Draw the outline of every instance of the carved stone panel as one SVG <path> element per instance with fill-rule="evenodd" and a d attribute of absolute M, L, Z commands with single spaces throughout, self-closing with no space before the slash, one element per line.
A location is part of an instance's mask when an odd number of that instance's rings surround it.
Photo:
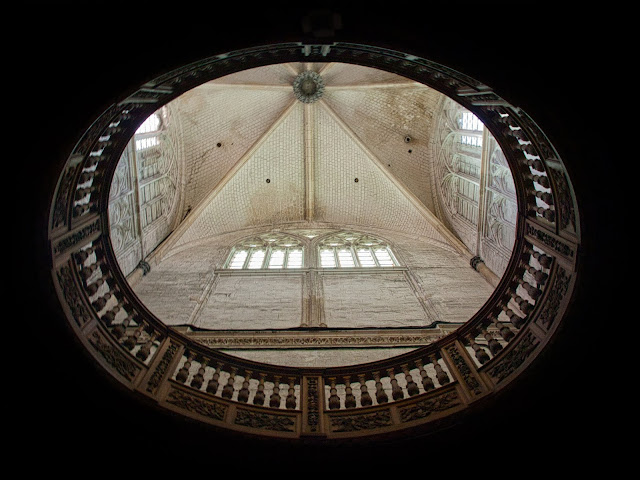
<path fill-rule="evenodd" d="M 285 415 L 262 412 L 238 408 L 234 422 L 237 425 L 255 429 L 279 432 L 284 432 L 295 433 L 296 429 L 296 417 L 291 415 Z"/>
<path fill-rule="evenodd" d="M 379 410 L 379 411 L 364 413 L 366 412 L 343 415 L 332 415 L 329 417 L 330 421 L 330 430 L 335 433 L 352 432 L 372 430 L 392 426 L 393 422 L 390 409 Z"/>
<path fill-rule="evenodd" d="M 169 393 L 165 401 L 170 404 L 182 410 L 207 417 L 214 420 L 223 421 L 228 407 L 224 404 L 205 399 L 199 396 L 193 395 L 186 391 L 174 388 Z"/>

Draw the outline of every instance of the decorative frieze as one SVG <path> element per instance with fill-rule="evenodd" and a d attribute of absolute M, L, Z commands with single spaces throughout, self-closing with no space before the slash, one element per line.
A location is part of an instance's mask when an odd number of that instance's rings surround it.
<path fill-rule="evenodd" d="M 204 416 L 216 420 L 223 421 L 228 408 L 224 405 L 216 402 L 210 401 L 204 399 L 190 394 L 182 390 L 174 389 L 167 395 L 166 402 L 186 411 Z"/>
<path fill-rule="evenodd" d="M 54 255 L 58 255 L 73 248 L 80 243 L 87 240 L 90 237 L 100 232 L 101 219 L 97 217 L 94 221 L 74 232 L 66 236 L 57 242 L 53 247 L 53 251 Z"/>
<path fill-rule="evenodd" d="M 320 400 L 319 395 L 320 391 L 319 386 L 319 378 L 315 377 L 306 377 L 305 379 L 307 388 L 306 401 L 306 416 L 305 420 L 308 431 L 314 433 L 319 431 L 321 414 L 320 407 Z"/>
<path fill-rule="evenodd" d="M 72 316 L 78 325 L 82 326 L 93 318 L 88 308 L 87 308 L 75 282 L 73 276 L 73 271 L 71 266 L 67 264 L 63 266 L 58 270 L 57 275 L 58 283 L 62 291 L 65 300 L 71 311 Z"/>
<path fill-rule="evenodd" d="M 488 374 L 495 379 L 497 385 L 508 377 L 519 368 L 535 349 L 539 342 L 535 336 L 529 330 L 522 338 L 515 347 L 506 354 L 499 363 L 488 370 Z"/>
<path fill-rule="evenodd" d="M 576 218 L 573 200 L 571 194 L 570 188 L 564 172 L 555 168 L 549 167 L 546 172 L 552 177 L 555 186 L 554 195 L 555 208 L 559 211 L 560 225 L 559 225 L 561 229 L 568 229 L 574 232 L 576 231 Z"/>
<path fill-rule="evenodd" d="M 386 427 L 393 425 L 390 409 L 375 411 L 377 412 L 348 415 L 330 416 L 331 432 L 351 432 L 376 429 Z"/>
<path fill-rule="evenodd" d="M 459 372 L 466 386 L 473 394 L 478 395 L 483 391 L 480 383 L 465 360 L 460 353 L 455 345 L 452 344 L 445 349 L 458 372 Z"/>
<path fill-rule="evenodd" d="M 294 417 L 253 411 L 253 410 L 238 409 L 236 415 L 234 423 L 237 425 L 263 430 L 270 430 L 278 432 L 295 432 L 296 421 Z"/>
<path fill-rule="evenodd" d="M 461 402 L 456 391 L 455 390 L 430 398 L 421 400 L 400 408 L 399 409 L 400 418 L 403 423 L 412 421 L 421 420 L 437 412 L 441 412 L 457 406 L 461 405 Z"/>
<path fill-rule="evenodd" d="M 159 386 L 166 372 L 168 367 L 180 347 L 176 343 L 171 343 L 164 353 L 161 359 L 148 382 L 146 387 L 147 392 L 154 392 Z"/>
<path fill-rule="evenodd" d="M 550 328 L 557 316 L 560 308 L 560 305 L 569 288 L 571 276 L 565 269 L 558 265 L 554 277 L 553 284 L 548 287 L 549 293 L 537 319 L 535 322 L 547 328 Z"/>
<path fill-rule="evenodd" d="M 98 330 L 95 330 L 88 339 L 89 341 L 106 362 L 109 365 L 121 376 L 130 381 L 133 380 L 140 370 L 128 357 L 123 354 L 122 350 L 107 340 L 100 334 Z"/>
<path fill-rule="evenodd" d="M 572 259 L 575 257 L 575 247 L 558 237 L 528 221 L 526 227 L 526 235 L 527 235 L 553 250 L 553 252 L 557 253 L 567 258 Z"/>
<path fill-rule="evenodd" d="M 75 178 L 76 166 L 69 166 L 65 171 L 61 177 L 55 202 L 52 214 L 52 227 L 55 228 L 64 225 L 66 225 L 69 205 L 69 197 L 73 184 L 73 179 Z"/>
<path fill-rule="evenodd" d="M 330 335 L 319 332 L 312 334 L 296 333 L 296 335 L 271 333 L 258 333 L 243 337 L 238 334 L 231 333 L 225 336 L 202 333 L 190 334 L 190 336 L 200 344 L 213 348 L 263 348 L 268 347 L 291 348 L 315 348 L 345 346 L 386 346 L 390 345 L 399 346 L 423 346 L 434 342 L 446 336 L 447 332 L 437 329 L 432 332 L 400 334 L 388 334 L 372 331 L 370 335 L 347 333 Z"/>

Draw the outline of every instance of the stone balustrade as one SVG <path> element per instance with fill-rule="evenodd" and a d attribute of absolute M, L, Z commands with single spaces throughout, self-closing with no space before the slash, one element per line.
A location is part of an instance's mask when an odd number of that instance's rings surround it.
<path fill-rule="evenodd" d="M 166 74 L 110 108 L 86 131 L 75 147 L 61 176 L 51 210 L 50 234 L 52 269 L 61 303 L 70 323 L 98 363 L 129 389 L 147 396 L 160 406 L 207 423 L 265 436 L 337 438 L 393 433 L 419 425 L 426 429 L 446 425 L 446 419 L 509 384 L 532 362 L 552 336 L 568 304 L 575 281 L 579 238 L 577 210 L 568 178 L 553 147 L 532 120 L 475 80 L 426 60 L 375 47 L 344 43 L 321 47 L 288 43 L 223 54 Z M 163 104 L 202 82 L 243 69 L 284 61 L 348 61 L 387 70 L 426 84 L 457 100 L 484 122 L 500 145 L 512 169 L 518 198 L 519 214 L 513 255 L 506 271 L 489 300 L 464 326 L 437 342 L 384 361 L 338 368 L 314 369 L 273 366 L 236 358 L 206 347 L 167 327 L 140 303 L 120 271 L 110 243 L 107 212 L 109 183 L 124 147 L 143 120 Z"/>

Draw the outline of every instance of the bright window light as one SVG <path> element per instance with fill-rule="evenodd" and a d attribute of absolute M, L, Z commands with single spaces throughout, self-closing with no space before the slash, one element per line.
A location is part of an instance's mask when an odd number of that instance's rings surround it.
<path fill-rule="evenodd" d="M 147 133 L 157 131 L 160 125 L 160 119 L 157 114 L 153 114 L 144 121 L 137 130 L 135 134 Z"/>
<path fill-rule="evenodd" d="M 465 130 L 482 131 L 484 126 L 480 120 L 471 112 L 463 112 L 460 120 L 460 124 L 461 128 Z"/>
<path fill-rule="evenodd" d="M 140 139 L 137 139 L 135 143 L 137 152 L 138 151 L 143 150 L 151 147 L 154 146 L 158 145 L 158 137 L 154 136 L 153 137 L 149 137 Z"/>
<path fill-rule="evenodd" d="M 339 266 L 343 268 L 348 267 L 354 267 L 355 265 L 353 257 L 351 251 L 347 249 L 338 250 L 338 258 Z"/>
<path fill-rule="evenodd" d="M 268 268 L 283 268 L 284 264 L 285 254 L 285 250 L 273 250 L 269 259 L 269 263 Z"/>
<path fill-rule="evenodd" d="M 247 268 L 252 269 L 258 269 L 262 268 L 263 263 L 265 255 L 265 250 L 256 250 L 253 251 L 249 260 L 249 263 Z"/>
<path fill-rule="evenodd" d="M 358 249 L 357 254 L 359 262 L 362 267 L 375 267 L 376 265 L 375 261 L 371 252 L 369 249 Z"/>
<path fill-rule="evenodd" d="M 301 268 L 303 259 L 302 254 L 302 249 L 296 249 L 294 250 L 290 250 L 288 254 L 287 263 L 287 268 Z"/>
<path fill-rule="evenodd" d="M 332 268 L 336 267 L 335 259 L 333 249 L 325 249 L 320 251 L 321 267 L 326 268 Z"/>
<path fill-rule="evenodd" d="M 385 249 L 375 249 L 374 252 L 380 266 L 394 266 L 394 262 L 388 251 Z"/>
<path fill-rule="evenodd" d="M 242 269 L 244 265 L 248 252 L 244 250 L 240 250 L 242 251 L 236 251 L 233 256 L 229 264 L 229 268 L 234 269 Z"/>

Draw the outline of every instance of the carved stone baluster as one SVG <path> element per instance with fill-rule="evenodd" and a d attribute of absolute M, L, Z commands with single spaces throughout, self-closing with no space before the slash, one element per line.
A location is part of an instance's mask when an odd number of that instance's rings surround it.
<path fill-rule="evenodd" d="M 549 205 L 553 205 L 553 197 L 550 193 L 542 191 L 537 191 L 535 195 L 544 202 Z"/>
<path fill-rule="evenodd" d="M 281 403 L 280 389 L 279 384 L 280 386 L 280 376 L 274 376 L 274 384 L 272 392 L 270 399 L 269 406 L 273 408 L 279 408 Z"/>
<path fill-rule="evenodd" d="M 297 405 L 297 401 L 295 395 L 295 377 L 290 377 L 289 380 L 289 385 L 288 394 L 285 403 L 286 408 L 289 409 L 295 409 Z"/>
<path fill-rule="evenodd" d="M 519 284 L 535 302 L 539 298 L 542 292 L 541 290 L 533 286 L 527 282 L 522 279 L 518 279 Z"/>
<path fill-rule="evenodd" d="M 548 268 L 552 265 L 553 257 L 546 255 L 546 254 L 535 251 L 532 250 L 532 255 L 538 262 L 543 268 Z"/>
<path fill-rule="evenodd" d="M 74 197 L 76 201 L 79 201 L 86 197 L 86 196 L 91 194 L 95 191 L 97 191 L 97 184 L 93 184 L 90 186 L 76 189 Z"/>
<path fill-rule="evenodd" d="M 374 372 L 373 375 L 375 380 L 376 392 L 376 400 L 378 404 L 382 404 L 388 402 L 388 397 L 385 391 L 384 391 L 382 383 L 380 377 L 379 372 Z"/>
<path fill-rule="evenodd" d="M 508 327 L 499 321 L 492 314 L 489 319 L 498 329 L 503 339 L 508 342 L 516 335 Z"/>
<path fill-rule="evenodd" d="M 525 322 L 524 318 L 520 317 L 512 310 L 507 306 L 503 304 L 502 309 L 509 318 L 511 323 L 518 329 L 519 329 L 523 326 Z"/>
<path fill-rule="evenodd" d="M 87 286 L 86 287 L 85 289 L 88 295 L 89 296 L 93 296 L 98 290 L 105 282 L 105 278 L 99 278 L 94 282 Z"/>
<path fill-rule="evenodd" d="M 451 381 L 448 375 L 444 370 L 438 361 L 438 358 L 434 356 L 431 357 L 431 362 L 433 365 L 436 372 L 436 377 L 440 385 L 443 386 L 447 384 Z"/>
<path fill-rule="evenodd" d="M 91 200 L 85 204 L 80 205 L 76 205 L 73 210 L 74 217 L 77 217 L 85 214 L 89 212 L 94 210 L 96 205 L 96 201 Z"/>
<path fill-rule="evenodd" d="M 92 305 L 94 309 L 98 312 L 102 310 L 105 306 L 109 299 L 113 296 L 111 292 L 106 292 L 103 296 L 98 298 L 92 302 Z"/>
<path fill-rule="evenodd" d="M 101 316 L 101 320 L 107 327 L 111 326 L 117 314 L 121 309 L 124 304 L 124 301 L 120 301 L 111 309 L 106 312 Z"/>
<path fill-rule="evenodd" d="M 525 267 L 528 273 L 532 275 L 536 282 L 540 285 L 544 285 L 546 282 L 548 278 L 548 274 L 545 273 L 540 270 L 535 269 L 533 266 L 529 265 Z"/>
<path fill-rule="evenodd" d="M 329 403 L 329 409 L 340 409 L 340 399 L 337 394 L 336 381 L 335 377 L 329 378 L 330 384 L 330 396 L 328 401 Z"/>
<path fill-rule="evenodd" d="M 86 261 L 91 254 L 98 251 L 101 247 L 98 245 L 93 245 L 91 246 L 76 253 L 75 252 L 75 256 L 78 262 L 82 264 Z"/>
<path fill-rule="evenodd" d="M 537 159 L 527 159 L 525 162 L 528 166 L 539 172 L 545 172 L 544 166 L 541 160 Z"/>
<path fill-rule="evenodd" d="M 127 317 L 123 319 L 122 323 L 115 325 L 111 333 L 117 339 L 122 338 L 126 332 L 127 328 L 134 317 L 134 313 L 129 313 Z"/>
<path fill-rule="evenodd" d="M 179 382 L 184 383 L 187 381 L 189 374 L 189 370 L 196 355 L 192 352 L 189 352 L 187 358 L 187 359 L 183 365 L 180 369 L 176 376 L 176 380 Z"/>
<path fill-rule="evenodd" d="M 200 362 L 200 366 L 197 372 L 192 379 L 190 385 L 192 387 L 199 390 L 202 386 L 204 381 L 204 376 L 208 362 L 208 358 L 203 358 Z"/>
<path fill-rule="evenodd" d="M 100 267 L 105 261 L 102 257 L 94 263 L 86 267 L 81 268 L 79 273 L 83 280 L 86 286 L 88 281 Z"/>
<path fill-rule="evenodd" d="M 346 394 L 345 399 L 345 408 L 355 408 L 356 406 L 356 400 L 354 395 L 352 392 L 352 388 L 350 384 L 350 376 L 346 376 L 344 377 L 345 391 Z"/>
<path fill-rule="evenodd" d="M 532 213 L 534 214 L 536 213 L 541 215 L 547 220 L 551 222 L 555 222 L 555 213 L 554 211 L 550 209 L 546 209 L 542 207 L 532 207 Z"/>
<path fill-rule="evenodd" d="M 407 391 L 411 397 L 420 393 L 419 388 L 415 381 L 414 382 L 407 363 L 401 367 L 405 375 Z"/>
<path fill-rule="evenodd" d="M 392 396 L 394 400 L 399 400 L 404 398 L 404 393 L 399 385 L 397 380 L 395 377 L 395 373 L 393 369 L 387 369 L 387 373 L 390 379 L 392 387 Z"/>
<path fill-rule="evenodd" d="M 476 358 L 481 364 L 483 364 L 490 360 L 490 357 L 482 347 L 476 343 L 474 337 L 475 333 L 471 333 L 467 338 L 467 339 L 473 350 Z"/>
<path fill-rule="evenodd" d="M 481 333 L 487 341 L 488 346 L 490 351 L 493 356 L 497 355 L 503 348 L 499 341 L 492 336 L 486 329 L 483 325 L 481 328 Z"/>
<path fill-rule="evenodd" d="M 254 396 L 253 401 L 253 405 L 264 405 L 265 400 L 266 396 L 264 391 L 265 387 L 265 380 L 266 374 L 260 372 L 259 377 L 259 383 L 257 387 L 257 390 Z"/>
<path fill-rule="evenodd" d="M 514 293 L 512 293 L 512 297 L 518 306 L 520 310 L 523 314 L 527 315 L 533 310 L 534 306 L 534 305 L 530 303 L 525 299 Z"/>
<path fill-rule="evenodd" d="M 227 383 L 223 388 L 221 395 L 224 398 L 231 399 L 233 395 L 234 391 L 235 376 L 238 368 L 232 367 L 230 369 L 230 375 L 227 381 Z"/>
<path fill-rule="evenodd" d="M 146 361 L 150 354 L 153 344 L 156 339 L 158 334 L 156 332 L 152 332 L 150 337 L 148 341 L 140 348 L 136 354 L 136 357 L 142 361 Z"/>
<path fill-rule="evenodd" d="M 550 187 L 550 183 L 548 177 L 546 176 L 537 175 L 533 175 L 532 180 L 537 183 L 543 187 L 548 188 Z"/>
<path fill-rule="evenodd" d="M 368 406 L 372 405 L 373 401 L 367 389 L 365 375 L 363 374 L 358 375 L 360 386 L 361 395 L 360 396 L 360 402 L 361 406 Z"/>
<path fill-rule="evenodd" d="M 135 329 L 133 333 L 124 340 L 123 345 L 123 346 L 129 350 L 131 350 L 137 345 L 139 337 L 140 337 L 144 328 L 144 324 L 141 324 Z"/>
<path fill-rule="evenodd" d="M 219 388 L 219 380 L 220 374 L 222 367 L 222 363 L 217 363 L 215 369 L 214 367 L 214 372 L 211 379 L 207 383 L 206 391 L 211 394 L 216 394 Z"/>
<path fill-rule="evenodd" d="M 422 361 L 418 360 L 416 364 L 419 370 L 422 380 L 422 384 L 425 392 L 435 389 L 435 385 L 434 385 L 433 381 L 424 368 Z"/>
<path fill-rule="evenodd" d="M 237 400 L 240 402 L 244 403 L 248 402 L 249 394 L 249 387 L 252 371 L 248 370 L 245 370 L 243 383 L 241 389 L 239 390 Z"/>

